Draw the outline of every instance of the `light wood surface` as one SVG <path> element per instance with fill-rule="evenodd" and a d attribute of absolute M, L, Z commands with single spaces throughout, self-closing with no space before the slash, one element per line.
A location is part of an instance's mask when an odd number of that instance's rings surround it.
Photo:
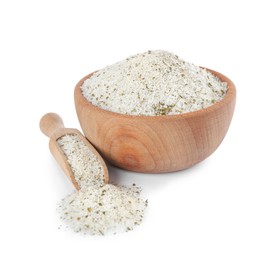
<path fill-rule="evenodd" d="M 215 71 L 209 70 L 223 81 L 228 82 L 228 91 L 224 98 L 220 101 L 205 109 L 193 112 L 178 115 L 158 116 L 136 116 L 120 114 L 105 110 L 93 105 L 84 98 L 80 89 L 85 79 L 89 78 L 93 73 L 89 74 L 78 82 L 74 94 L 76 111 L 82 129 L 85 135 L 91 143 L 95 146 L 102 156 L 112 164 L 121 168 L 133 171 L 153 173 L 168 172 L 175 171 L 187 168 L 203 160 L 215 151 L 222 141 L 226 134 L 232 119 L 236 100 L 236 90 L 232 81 L 225 76 Z"/>
<path fill-rule="evenodd" d="M 104 180 L 107 184 L 109 180 L 108 170 L 106 165 L 103 159 L 89 141 L 85 138 L 81 132 L 76 129 L 65 128 L 63 122 L 61 118 L 58 114 L 52 113 L 48 113 L 43 116 L 40 121 L 40 128 L 43 133 L 50 138 L 49 144 L 49 148 L 52 154 L 62 169 L 68 177 L 74 186 L 76 190 L 79 190 L 80 188 L 74 177 L 74 175 L 70 166 L 64 153 L 58 144 L 57 141 L 59 138 L 65 135 L 69 135 L 73 134 L 76 135 L 85 143 L 92 153 L 96 155 L 103 167 L 104 171 Z"/>

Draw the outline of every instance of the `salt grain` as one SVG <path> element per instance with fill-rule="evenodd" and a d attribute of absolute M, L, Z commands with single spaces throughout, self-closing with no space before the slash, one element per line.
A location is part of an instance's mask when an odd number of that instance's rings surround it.
<path fill-rule="evenodd" d="M 58 143 L 61 148 L 65 154 L 73 172 L 73 174 L 80 188 L 83 188 L 94 185 L 100 185 L 104 184 L 104 174 L 102 165 L 98 159 L 77 135 L 72 134 L 70 135 L 65 135 L 58 139 Z"/>
<path fill-rule="evenodd" d="M 103 109 L 123 114 L 156 116 L 154 115 L 171 115 L 184 113 L 199 110 L 210 106 L 224 97 L 227 91 L 227 84 L 211 73 L 207 70 L 184 61 L 174 54 L 164 51 L 149 51 L 144 53 L 138 54 L 96 72 L 89 78 L 85 80 L 81 88 L 83 96 L 93 104 Z"/>
<path fill-rule="evenodd" d="M 58 205 L 58 210 L 61 219 L 66 226 L 76 232 L 80 232 L 84 234 L 97 235 L 103 235 L 111 233 L 115 233 L 133 230 L 135 226 L 139 225 L 142 221 L 147 204 L 147 201 L 140 198 L 141 189 L 135 184 L 131 187 L 108 184 L 104 184 L 104 174 L 103 169 L 98 159 L 77 135 L 66 135 L 58 139 L 58 144 L 66 156 L 69 164 L 73 171 L 74 176 L 80 187 L 80 191 L 76 191 L 62 199 Z"/>
<path fill-rule="evenodd" d="M 142 221 L 145 209 L 147 205 L 147 201 L 140 199 L 140 188 L 135 186 L 129 187 L 106 184 L 97 189 L 94 187 L 90 187 L 83 189 L 66 197 L 59 203 L 58 208 L 62 219 L 70 228 L 76 232 L 81 232 L 85 234 L 96 235 L 100 235 L 111 234 L 133 230 L 135 226 L 139 225 Z"/>

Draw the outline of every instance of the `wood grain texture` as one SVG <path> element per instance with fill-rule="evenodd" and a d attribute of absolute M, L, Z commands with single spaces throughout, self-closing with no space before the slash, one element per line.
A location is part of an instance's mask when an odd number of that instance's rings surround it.
<path fill-rule="evenodd" d="M 225 76 L 213 70 L 208 70 L 229 84 L 227 93 L 223 99 L 208 108 L 193 112 L 178 115 L 158 116 L 137 116 L 120 114 L 105 110 L 93 105 L 84 98 L 80 89 L 85 79 L 89 78 L 93 73 L 89 74 L 78 82 L 74 94 L 76 111 L 82 129 L 85 135 L 91 143 L 95 146 L 102 156 L 112 164 L 121 168 L 133 171 L 150 173 L 171 172 L 187 168 L 203 160 L 215 151 L 225 137 L 232 119 L 236 100 L 236 90 L 232 81 Z"/>
<path fill-rule="evenodd" d="M 104 170 L 104 179 L 105 183 L 109 183 L 109 176 L 107 167 L 103 159 L 89 141 L 85 138 L 81 132 L 76 129 L 69 128 L 65 128 L 63 122 L 61 118 L 58 114 L 52 113 L 48 113 L 43 116 L 40 121 L 40 128 L 42 132 L 50 138 L 49 143 L 49 148 L 52 154 L 61 168 L 67 176 L 72 183 L 76 190 L 79 190 L 80 188 L 74 177 L 74 175 L 65 155 L 63 151 L 57 142 L 57 140 L 65 135 L 75 135 L 79 137 L 96 157 L 98 158 Z"/>

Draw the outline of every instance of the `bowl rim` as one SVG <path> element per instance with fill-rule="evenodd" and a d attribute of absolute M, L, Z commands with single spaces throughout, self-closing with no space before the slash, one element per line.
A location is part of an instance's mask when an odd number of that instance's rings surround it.
<path fill-rule="evenodd" d="M 92 76 L 92 75 L 98 71 L 95 71 L 83 77 L 77 84 L 74 91 L 75 103 L 77 102 L 77 96 L 78 98 L 78 102 L 82 102 L 85 106 L 96 111 L 103 113 L 109 116 L 114 116 L 127 119 L 140 119 L 151 120 L 155 119 L 159 120 L 172 119 L 180 119 L 196 117 L 200 116 L 204 116 L 204 114 L 211 113 L 222 108 L 236 99 L 236 89 L 234 83 L 226 76 L 214 70 L 203 67 L 200 67 L 207 70 L 217 77 L 222 81 L 227 83 L 227 87 L 228 87 L 226 95 L 220 100 L 216 102 L 212 105 L 206 108 L 190 112 L 180 113 L 182 114 L 166 115 L 135 115 L 123 114 L 103 109 L 93 104 L 84 97 L 81 90 L 81 85 L 82 87 L 84 81 Z"/>

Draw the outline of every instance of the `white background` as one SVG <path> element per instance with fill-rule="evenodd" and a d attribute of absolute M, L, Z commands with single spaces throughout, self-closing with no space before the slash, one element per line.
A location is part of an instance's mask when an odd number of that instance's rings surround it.
<path fill-rule="evenodd" d="M 277 101 L 278 52 L 277 29 L 278 19 L 276 1 L 265 0 L 261 1 L 118 1 L 14 1 L 0 1 L 0 29 L 1 143 L 0 235 L 1 241 L 0 259 L 127 259 L 278 259 L 278 178 Z M 120 184 L 137 183 L 143 187 L 143 195 L 149 199 L 149 208 L 142 224 L 132 232 L 102 237 L 83 236 L 69 231 L 58 230 L 58 216 L 55 210 L 57 201 L 74 190 L 50 154 L 48 147 L 48 138 L 41 133 L 38 126 L 40 118 L 44 113 L 52 111 L 61 114 L 66 126 L 80 129 L 74 107 L 73 90 L 78 80 L 89 73 L 132 55 L 150 49 L 164 49 L 175 53 L 185 60 L 219 71 L 233 80 L 237 88 L 238 96 L 235 114 L 227 136 L 217 151 L 205 161 L 190 169 L 175 173 L 151 175 L 127 172 L 110 167 L 110 178 Z"/>

